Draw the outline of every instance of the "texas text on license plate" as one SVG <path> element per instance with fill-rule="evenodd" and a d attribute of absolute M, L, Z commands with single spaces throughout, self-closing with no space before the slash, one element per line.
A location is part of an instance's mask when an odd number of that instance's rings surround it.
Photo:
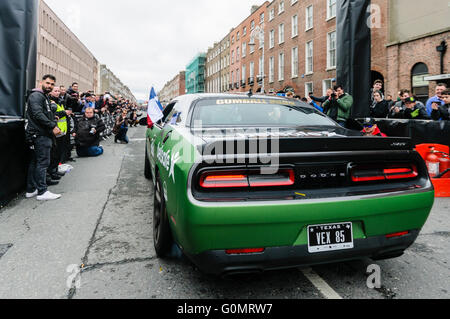
<path fill-rule="evenodd" d="M 352 224 L 350 221 L 345 223 L 328 224 L 320 225 L 316 225 L 308 226 L 308 249 L 309 253 L 317 253 L 321 252 L 341 250 L 350 249 L 354 248 L 353 237 Z"/>

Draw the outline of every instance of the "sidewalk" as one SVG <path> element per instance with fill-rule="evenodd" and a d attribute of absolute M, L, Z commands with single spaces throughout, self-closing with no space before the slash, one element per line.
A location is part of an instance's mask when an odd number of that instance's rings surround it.
<path fill-rule="evenodd" d="M 74 170 L 65 176 L 57 186 L 51 187 L 50 191 L 63 195 L 62 199 L 52 202 L 39 202 L 35 199 L 26 200 L 23 195 L 0 212 L 0 298 L 67 298 L 69 291 L 67 282 L 72 272 L 67 272 L 69 265 L 81 265 L 82 261 L 87 257 L 88 249 L 110 195 L 118 181 L 123 161 L 133 146 L 133 141 L 128 145 L 114 144 L 114 137 L 102 143 L 106 154 L 97 158 L 79 159 L 73 164 Z M 141 127 L 130 129 L 129 134 L 130 139 L 142 139 L 145 135 L 145 129 Z"/>

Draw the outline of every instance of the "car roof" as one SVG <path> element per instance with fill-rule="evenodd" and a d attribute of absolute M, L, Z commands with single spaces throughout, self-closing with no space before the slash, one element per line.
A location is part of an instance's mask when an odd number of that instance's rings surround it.
<path fill-rule="evenodd" d="M 258 94 L 257 93 L 250 96 L 246 93 L 242 92 L 241 94 L 237 93 L 199 93 L 183 95 L 178 97 L 173 100 L 175 101 L 192 102 L 196 100 L 207 99 L 212 99 L 216 98 L 223 99 L 249 98 L 256 99 L 254 98 L 263 99 L 268 99 L 275 100 L 273 99 L 282 100 L 287 100 L 287 98 L 283 97 Z"/>

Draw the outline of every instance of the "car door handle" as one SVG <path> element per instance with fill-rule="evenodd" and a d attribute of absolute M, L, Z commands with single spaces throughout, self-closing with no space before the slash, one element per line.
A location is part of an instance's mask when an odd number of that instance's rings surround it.
<path fill-rule="evenodd" d="M 170 136 L 172 133 L 172 131 L 169 131 L 166 135 L 163 141 L 163 144 L 165 144 L 170 137 Z"/>

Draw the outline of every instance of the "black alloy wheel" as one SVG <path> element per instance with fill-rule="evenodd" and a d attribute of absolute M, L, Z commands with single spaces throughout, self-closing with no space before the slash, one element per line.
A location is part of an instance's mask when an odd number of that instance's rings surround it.
<path fill-rule="evenodd" d="M 157 256 L 161 258 L 167 256 L 170 252 L 172 247 L 173 241 L 170 227 L 167 213 L 165 200 L 164 196 L 164 192 L 161 181 L 159 175 L 159 171 L 156 174 L 156 180 L 154 194 L 153 224 L 153 233 L 154 245 L 156 252 Z"/>

